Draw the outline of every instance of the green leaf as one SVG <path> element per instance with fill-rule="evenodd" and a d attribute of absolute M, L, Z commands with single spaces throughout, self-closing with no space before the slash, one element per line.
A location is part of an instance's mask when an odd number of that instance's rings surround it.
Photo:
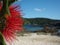
<path fill-rule="evenodd" d="M 0 45 L 6 45 L 6 44 L 4 40 L 3 36 L 0 31 Z"/>
<path fill-rule="evenodd" d="M 10 13 L 9 6 L 16 1 L 18 0 L 0 0 L 3 1 L 3 5 L 0 13 L 0 17 L 4 16 L 6 14 L 10 15 Z"/>
<path fill-rule="evenodd" d="M 10 15 L 9 7 L 8 4 L 9 6 L 9 1 L 7 0 L 3 0 L 3 5 L 0 13 L 2 13 L 0 15 L 4 16 L 5 14 L 9 14 Z"/>

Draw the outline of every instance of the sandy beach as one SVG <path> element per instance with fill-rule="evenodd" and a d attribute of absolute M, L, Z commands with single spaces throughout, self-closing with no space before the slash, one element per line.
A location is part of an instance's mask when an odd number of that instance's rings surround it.
<path fill-rule="evenodd" d="M 25 36 L 20 36 L 16 37 L 19 39 L 17 40 L 16 40 L 10 45 L 60 45 L 60 37 L 56 36 L 46 35 L 37 35 L 36 33 L 32 33 L 30 34 L 25 34 Z"/>

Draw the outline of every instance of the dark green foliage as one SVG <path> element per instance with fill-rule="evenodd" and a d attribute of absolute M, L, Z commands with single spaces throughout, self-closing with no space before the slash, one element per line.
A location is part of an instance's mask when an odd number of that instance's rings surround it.
<path fill-rule="evenodd" d="M 14 2 L 18 0 L 1 0 L 0 1 L 1 2 L 2 1 L 1 6 L 2 4 L 2 8 L 0 10 L 0 45 L 6 45 L 3 37 L 1 33 L 3 30 L 5 26 L 6 21 L 5 23 L 6 20 L 5 15 L 6 14 L 10 15 L 9 6 Z"/>
<path fill-rule="evenodd" d="M 10 16 L 9 6 L 16 1 L 18 0 L 0 0 L 4 3 L 3 4 L 2 8 L 0 12 L 0 17 L 4 16 L 4 14 L 9 14 Z"/>
<path fill-rule="evenodd" d="M 4 31 L 3 30 L 5 26 L 6 19 L 3 17 L 1 17 L 0 20 L 0 31 Z"/>
<path fill-rule="evenodd" d="M 25 24 L 27 24 L 36 25 L 34 24 L 45 26 L 43 25 L 49 24 L 47 25 L 55 24 L 57 21 L 57 23 L 60 22 L 60 20 L 56 20 L 45 18 L 24 18 Z"/>
<path fill-rule="evenodd" d="M 6 45 L 4 41 L 4 39 L 1 33 L 0 34 L 0 45 Z"/>

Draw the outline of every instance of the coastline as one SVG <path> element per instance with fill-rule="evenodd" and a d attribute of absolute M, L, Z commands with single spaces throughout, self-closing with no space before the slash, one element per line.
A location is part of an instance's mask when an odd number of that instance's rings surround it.
<path fill-rule="evenodd" d="M 20 36 L 16 37 L 19 39 L 17 40 L 16 40 L 11 44 L 14 45 L 60 45 L 60 37 L 56 36 L 46 35 L 40 34 L 42 35 L 38 35 L 35 33 L 31 33 L 29 34 L 25 34 L 25 36 Z"/>

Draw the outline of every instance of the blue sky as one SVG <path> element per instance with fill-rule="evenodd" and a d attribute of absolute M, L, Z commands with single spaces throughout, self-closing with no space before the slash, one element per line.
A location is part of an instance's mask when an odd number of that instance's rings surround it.
<path fill-rule="evenodd" d="M 19 0 L 18 4 L 21 6 L 21 10 L 24 10 L 22 11 L 23 17 L 28 18 L 35 18 L 36 17 L 45 18 L 58 19 L 60 20 L 60 0 Z"/>

